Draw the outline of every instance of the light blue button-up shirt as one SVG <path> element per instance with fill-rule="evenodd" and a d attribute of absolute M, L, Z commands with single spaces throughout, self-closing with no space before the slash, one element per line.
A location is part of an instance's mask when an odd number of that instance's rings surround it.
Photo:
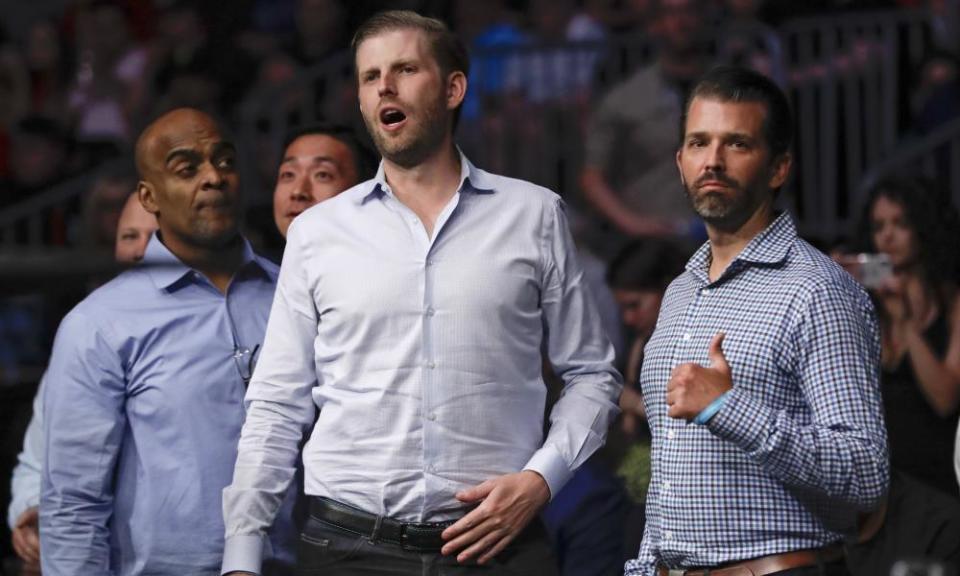
<path fill-rule="evenodd" d="M 58 332 L 45 382 L 44 405 L 46 448 L 41 509 L 42 570 L 45 574 L 79 576 L 169 574 L 217 574 L 223 549 L 222 490 L 230 482 L 244 411 L 244 371 L 249 369 L 250 352 L 262 341 L 277 277 L 277 267 L 255 255 L 246 244 L 243 267 L 234 275 L 225 296 L 201 274 L 185 266 L 155 237 L 149 242 L 143 263 L 95 291 L 65 317 Z"/>
<path fill-rule="evenodd" d="M 493 477 L 526 469 L 540 473 L 555 495 L 576 468 L 601 445 L 616 408 L 622 382 L 612 365 L 614 355 L 577 261 L 560 198 L 542 187 L 478 170 L 461 155 L 461 186 L 437 220 L 433 237 L 428 236 L 418 217 L 393 195 L 381 169 L 375 178 L 305 212 L 292 224 L 263 351 L 246 399 L 249 406 L 233 483 L 224 493 L 227 540 L 223 570 L 257 570 L 262 537 L 294 472 L 301 429 L 319 415 L 303 454 L 306 494 L 328 497 L 382 515 L 408 521 L 435 521 L 457 517 L 466 511 L 454 493 Z M 550 415 L 551 429 L 545 440 L 543 426 L 546 389 L 542 376 L 542 350 L 566 385 Z"/>

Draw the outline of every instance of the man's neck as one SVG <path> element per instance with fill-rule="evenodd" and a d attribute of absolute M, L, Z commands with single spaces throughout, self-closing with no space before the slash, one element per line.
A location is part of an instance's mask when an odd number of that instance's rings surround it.
<path fill-rule="evenodd" d="M 163 236 L 161 231 L 161 240 L 168 249 L 185 265 L 201 273 L 219 290 L 225 294 L 234 275 L 242 265 L 243 259 L 243 243 L 239 234 L 222 247 L 212 248 L 204 247 L 181 241 L 174 235 Z"/>
<path fill-rule="evenodd" d="M 437 218 L 456 192 L 459 185 L 461 169 L 459 156 L 449 137 L 437 151 L 422 162 L 413 167 L 403 167 L 384 159 L 384 176 L 397 199 L 416 213 L 428 231 L 428 235 L 432 236 L 433 226 Z"/>
<path fill-rule="evenodd" d="M 709 223 L 706 225 L 711 251 L 711 259 L 708 276 L 711 282 L 719 278 L 734 259 L 740 254 L 750 241 L 763 231 L 773 222 L 775 215 L 771 200 L 762 205 L 744 222 L 738 226 L 729 228 Z"/>

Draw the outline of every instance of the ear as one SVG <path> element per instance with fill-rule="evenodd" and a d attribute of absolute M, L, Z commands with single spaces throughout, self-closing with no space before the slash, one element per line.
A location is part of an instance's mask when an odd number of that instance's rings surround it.
<path fill-rule="evenodd" d="M 159 212 L 159 206 L 157 202 L 155 190 L 151 184 L 142 180 L 137 183 L 137 192 L 139 201 L 146 211 L 156 216 Z"/>
<path fill-rule="evenodd" d="M 792 156 L 788 150 L 773 160 L 771 175 L 768 184 L 769 189 L 776 189 L 781 187 L 785 182 L 789 175 L 792 164 Z"/>
<path fill-rule="evenodd" d="M 677 149 L 675 157 L 678 170 L 680 175 L 681 183 L 685 188 L 686 186 L 685 178 L 684 176 L 682 166 L 682 147 Z"/>
<path fill-rule="evenodd" d="M 458 107 L 463 101 L 465 97 L 467 88 L 467 79 L 462 71 L 455 71 L 448 75 L 446 96 L 447 98 L 447 109 L 452 110 Z"/>

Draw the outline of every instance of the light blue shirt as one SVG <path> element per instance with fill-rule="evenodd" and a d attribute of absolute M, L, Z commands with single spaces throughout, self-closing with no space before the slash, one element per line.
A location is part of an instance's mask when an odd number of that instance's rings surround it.
<path fill-rule="evenodd" d="M 263 351 L 246 399 L 248 406 L 233 483 L 223 494 L 227 539 L 223 570 L 258 570 L 262 537 L 294 473 L 301 430 L 320 413 L 303 454 L 306 494 L 327 497 L 403 521 L 437 521 L 460 516 L 466 511 L 454 493 L 496 476 L 528 469 L 543 475 L 553 495 L 601 444 L 616 409 L 622 381 L 612 365 L 613 353 L 577 260 L 560 198 L 542 187 L 478 170 L 461 155 L 461 186 L 438 218 L 431 239 L 415 214 L 394 196 L 381 169 L 377 177 L 314 207 L 297 218 L 291 227 Z M 552 410 L 550 434 L 542 434 L 546 395 L 541 350 L 565 383 L 562 396 Z"/>
<path fill-rule="evenodd" d="M 23 447 L 18 457 L 18 461 L 13 471 L 11 482 L 11 499 L 8 510 L 8 524 L 12 531 L 17 520 L 24 512 L 30 508 L 39 506 L 43 457 L 43 419 L 42 404 L 43 378 L 33 399 L 33 412 L 24 436 Z"/>
<path fill-rule="evenodd" d="M 59 576 L 217 574 L 223 550 L 222 489 L 230 482 L 244 411 L 244 374 L 249 367 L 250 351 L 262 342 L 277 275 L 276 266 L 254 255 L 245 242 L 244 262 L 224 295 L 199 273 L 183 265 L 155 236 L 147 246 L 144 262 L 95 291 L 68 314 L 59 328 L 46 378 L 44 401 L 46 452 L 40 514 L 43 573 Z"/>

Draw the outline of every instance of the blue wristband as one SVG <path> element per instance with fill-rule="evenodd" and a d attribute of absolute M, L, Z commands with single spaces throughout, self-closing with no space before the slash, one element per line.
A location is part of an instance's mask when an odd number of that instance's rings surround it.
<path fill-rule="evenodd" d="M 723 406 L 730 391 L 727 391 L 713 401 L 694 418 L 693 423 L 703 425 L 707 423 Z"/>

